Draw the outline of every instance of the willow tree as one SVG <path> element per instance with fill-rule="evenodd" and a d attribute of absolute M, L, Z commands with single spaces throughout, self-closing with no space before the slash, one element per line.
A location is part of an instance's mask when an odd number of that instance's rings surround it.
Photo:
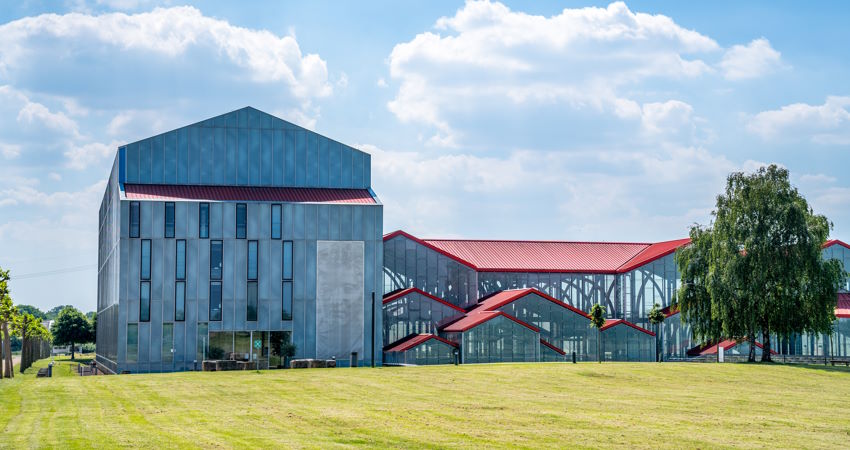
<path fill-rule="evenodd" d="M 695 338 L 712 341 L 722 337 L 750 340 L 750 361 L 755 361 L 755 340 L 760 336 L 763 347 L 762 361 L 771 361 L 771 333 L 785 338 L 798 333 L 831 333 L 838 288 L 846 276 L 840 262 L 822 259 L 821 250 L 833 226 L 825 216 L 815 214 L 803 196 L 790 184 L 787 169 L 772 165 L 758 169 L 754 174 L 734 173 L 728 176 L 725 192 L 718 196 L 712 224 L 705 227 L 696 225 L 690 229 L 691 245 L 679 252 L 677 258 L 682 284 L 677 296 L 683 320 L 691 325 Z"/>

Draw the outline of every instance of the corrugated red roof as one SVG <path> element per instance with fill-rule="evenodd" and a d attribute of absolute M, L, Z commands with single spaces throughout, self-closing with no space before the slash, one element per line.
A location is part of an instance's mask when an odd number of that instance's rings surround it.
<path fill-rule="evenodd" d="M 541 338 L 540 340 L 541 344 L 542 344 L 558 353 L 562 355 L 563 355 L 567 354 L 562 350 L 556 346 L 548 342 Z"/>
<path fill-rule="evenodd" d="M 368 189 L 289 188 L 283 187 L 225 186 L 156 185 L 152 184 L 124 184 L 126 199 L 139 200 L 172 201 L 177 200 L 208 201 L 248 201 L 271 202 L 326 203 L 365 204 L 377 204 Z"/>
<path fill-rule="evenodd" d="M 384 351 L 387 352 L 403 352 L 414 348 L 432 339 L 435 339 L 446 344 L 455 347 L 459 346 L 457 344 L 433 334 L 419 334 L 411 338 L 403 340 L 403 341 Z"/>
<path fill-rule="evenodd" d="M 850 249 L 850 244 L 848 244 L 840 240 L 834 239 L 832 240 L 828 240 L 823 246 L 823 248 L 826 248 L 836 244 L 844 247 Z"/>
<path fill-rule="evenodd" d="M 839 293 L 838 298 L 837 307 L 835 313 L 836 317 L 841 318 L 850 318 L 850 293 Z"/>
<path fill-rule="evenodd" d="M 488 297 L 478 304 L 473 311 L 479 310 L 484 311 L 493 311 L 521 298 L 531 294 L 535 294 L 563 308 L 571 311 L 584 317 L 589 317 L 586 313 L 564 302 L 558 300 L 534 288 L 524 288 L 526 289 L 504 290 L 492 295 Z"/>
<path fill-rule="evenodd" d="M 449 332 L 463 332 L 468 330 L 499 316 L 502 316 L 536 332 L 540 332 L 539 328 L 522 321 L 510 315 L 500 311 L 485 311 L 474 311 L 467 314 L 467 315 L 460 319 L 443 327 L 442 331 Z"/>
<path fill-rule="evenodd" d="M 671 253 L 677 248 L 688 243 L 690 239 L 684 239 L 653 244 L 640 243 L 543 241 L 473 240 L 420 239 L 400 230 L 383 236 L 385 241 L 398 236 L 403 236 L 480 272 L 538 272 L 577 273 L 600 273 L 613 274 L 628 271 Z"/>
<path fill-rule="evenodd" d="M 651 336 L 655 336 L 655 333 L 623 319 L 606 319 L 604 326 L 599 330 L 604 331 L 618 325 L 625 325 L 647 334 Z"/>
<path fill-rule="evenodd" d="M 465 313 L 465 310 L 442 299 L 416 288 L 409 288 L 388 294 L 384 298 L 382 304 L 386 304 L 412 293 L 417 293 L 429 299 L 456 310 L 461 313 Z"/>

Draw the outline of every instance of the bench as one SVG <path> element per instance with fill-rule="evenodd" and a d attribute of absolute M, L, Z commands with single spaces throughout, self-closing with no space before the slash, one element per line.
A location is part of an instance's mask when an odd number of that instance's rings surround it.
<path fill-rule="evenodd" d="M 830 360 L 831 365 L 834 366 L 837 364 L 843 364 L 846 366 L 850 367 L 850 360 Z"/>
<path fill-rule="evenodd" d="M 42 368 L 38 370 L 37 374 L 37 378 L 44 377 L 48 377 L 48 369 L 46 368 Z"/>

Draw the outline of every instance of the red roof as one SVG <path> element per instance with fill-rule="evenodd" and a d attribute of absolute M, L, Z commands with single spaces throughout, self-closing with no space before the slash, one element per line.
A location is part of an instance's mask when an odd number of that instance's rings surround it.
<path fill-rule="evenodd" d="M 556 346 L 548 342 L 541 338 L 540 343 L 549 348 L 562 355 L 563 355 L 567 354 L 562 350 Z"/>
<path fill-rule="evenodd" d="M 384 352 L 403 352 L 414 348 L 432 339 L 435 339 L 446 344 L 455 347 L 459 346 L 457 344 L 433 334 L 420 334 L 408 339 L 405 339 L 401 342 L 388 349 Z"/>
<path fill-rule="evenodd" d="M 711 344 L 700 347 L 696 347 L 688 351 L 688 354 L 692 356 L 705 355 L 712 355 L 718 353 L 718 346 L 727 351 L 739 345 L 739 342 L 733 339 L 726 339 L 717 344 Z M 763 345 L 756 341 L 755 346 L 763 350 Z M 775 350 L 771 350 L 771 354 L 778 354 Z M 746 339 L 740 342 L 741 343 L 746 342 Z"/>
<path fill-rule="evenodd" d="M 492 319 L 499 316 L 502 316 L 536 332 L 540 332 L 539 328 L 522 321 L 510 315 L 500 311 L 477 311 L 477 310 L 467 314 L 467 315 L 460 319 L 443 327 L 441 331 L 450 332 L 463 332 L 475 327 Z"/>
<path fill-rule="evenodd" d="M 388 294 L 384 298 L 382 304 L 386 304 L 412 293 L 417 293 L 429 299 L 456 310 L 461 313 L 465 313 L 465 310 L 442 299 L 427 293 L 417 288 L 409 288 Z"/>
<path fill-rule="evenodd" d="M 664 314 L 665 318 L 667 318 L 671 317 L 680 313 L 678 306 L 671 305 L 671 306 L 666 307 L 661 310 L 662 314 Z"/>
<path fill-rule="evenodd" d="M 623 319 L 606 319 L 604 326 L 599 330 L 603 331 L 622 324 L 630 327 L 647 334 L 651 336 L 655 336 L 656 334 L 637 325 Z"/>
<path fill-rule="evenodd" d="M 420 239 L 400 230 L 383 236 L 385 241 L 398 236 L 403 236 L 480 272 L 513 272 L 606 273 L 613 274 L 628 271 L 671 253 L 677 248 L 688 243 L 690 239 L 684 239 L 653 244 L 642 243 L 586 242 L 551 241 L 462 240 Z"/>
<path fill-rule="evenodd" d="M 377 204 L 368 189 L 289 188 L 283 187 L 225 186 L 156 185 L 152 184 L 124 184 L 126 198 L 133 200 L 153 200 L 164 201 L 183 200 L 206 201 L 250 201 L 275 202 L 330 203 L 361 204 Z"/>
<path fill-rule="evenodd" d="M 526 289 L 504 290 L 492 295 L 479 303 L 473 311 L 480 310 L 485 311 L 493 311 L 526 296 L 530 294 L 535 294 L 549 301 L 584 317 L 589 317 L 586 313 L 581 310 L 556 299 L 534 288 L 524 288 Z"/>
<path fill-rule="evenodd" d="M 824 242 L 823 248 L 826 248 L 836 244 L 844 247 L 850 249 L 850 244 L 848 244 L 840 240 L 834 239 L 832 240 L 828 240 L 825 244 Z"/>
<path fill-rule="evenodd" d="M 850 318 L 850 293 L 839 293 L 838 298 L 837 307 L 835 313 L 836 317 L 841 318 Z"/>

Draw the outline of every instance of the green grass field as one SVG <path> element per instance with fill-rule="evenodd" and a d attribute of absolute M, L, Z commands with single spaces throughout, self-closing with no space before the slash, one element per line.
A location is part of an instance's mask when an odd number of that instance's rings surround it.
<path fill-rule="evenodd" d="M 37 379 L 33 373 L 47 361 L 40 361 L 24 375 L 0 382 L 0 447 L 104 448 L 125 447 L 162 448 L 256 448 L 377 446 L 402 448 L 485 447 L 647 447 L 846 448 L 850 440 L 850 369 L 736 364 L 562 363 L 480 365 L 367 369 L 325 369 L 249 372 L 189 373 L 87 377 L 71 376 L 64 360 L 51 379 Z"/>

